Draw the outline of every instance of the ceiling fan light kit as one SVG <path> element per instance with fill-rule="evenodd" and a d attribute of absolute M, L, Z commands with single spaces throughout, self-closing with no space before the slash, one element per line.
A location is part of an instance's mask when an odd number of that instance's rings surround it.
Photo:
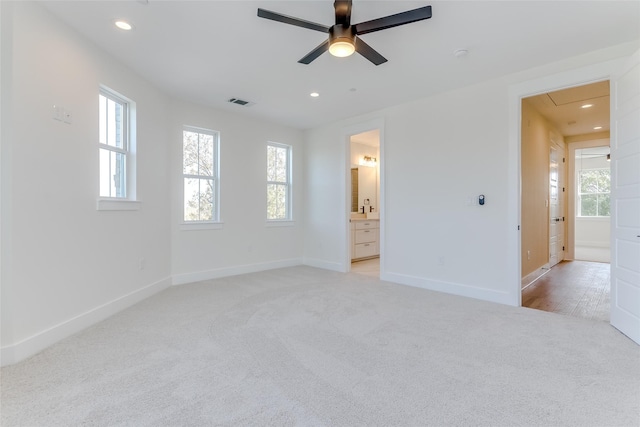
<path fill-rule="evenodd" d="M 330 28 L 329 33 L 329 51 L 333 56 L 340 57 L 346 57 L 352 55 L 355 51 L 355 36 L 349 27 L 337 26 L 337 25 Z"/>
<path fill-rule="evenodd" d="M 345 1 L 337 0 L 334 2 L 335 16 L 335 25 L 330 27 L 323 25 L 259 8 L 256 13 L 259 17 L 329 34 L 327 39 L 304 57 L 297 62 L 304 64 L 309 64 L 327 50 L 333 55 L 339 57 L 349 56 L 356 51 L 377 66 L 388 60 L 357 36 L 431 18 L 431 6 L 427 6 L 352 25 L 351 18 L 352 0 Z"/>

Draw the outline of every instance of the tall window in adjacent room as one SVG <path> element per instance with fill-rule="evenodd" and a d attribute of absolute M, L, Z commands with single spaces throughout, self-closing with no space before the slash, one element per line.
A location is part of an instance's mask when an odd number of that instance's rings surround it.
<path fill-rule="evenodd" d="M 291 220 L 291 146 L 270 142 L 267 145 L 267 220 Z"/>
<path fill-rule="evenodd" d="M 106 88 L 101 88 L 99 96 L 99 197 L 122 199 L 135 199 L 135 173 L 134 140 L 132 133 L 133 111 L 132 102 L 118 94 Z"/>
<path fill-rule="evenodd" d="M 219 133 L 215 131 L 185 126 L 183 130 L 183 186 L 184 190 L 183 207 L 183 218 L 185 222 L 219 222 L 219 169 L 218 165 Z"/>
<path fill-rule="evenodd" d="M 610 217 L 610 169 L 583 169 L 579 171 L 578 201 L 579 207 L 578 211 L 580 216 L 587 217 L 592 217 L 596 216 L 603 217 Z"/>

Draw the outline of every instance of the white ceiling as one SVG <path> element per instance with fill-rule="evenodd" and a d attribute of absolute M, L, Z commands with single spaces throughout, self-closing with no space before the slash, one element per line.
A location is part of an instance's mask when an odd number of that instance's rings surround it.
<path fill-rule="evenodd" d="M 334 19 L 333 1 L 192 1 L 42 1 L 45 7 L 82 34 L 169 94 L 197 103 L 253 116 L 303 129 L 394 105 L 605 47 L 640 39 L 640 1 L 353 1 L 352 23 L 356 23 L 432 4 L 432 19 L 361 36 L 365 41 L 390 61 L 377 67 L 357 54 L 347 58 L 336 58 L 326 53 L 309 65 L 298 64 L 298 60 L 324 40 L 322 33 L 258 18 L 257 7 L 331 26 Z M 128 18 L 136 27 L 126 34 L 112 25 L 116 18 Z M 256 103 L 248 108 L 225 102 L 233 97 Z M 467 57 L 456 58 L 452 52 L 461 48 L 469 50 Z M 308 97 L 313 90 L 321 93 L 319 98 Z"/>

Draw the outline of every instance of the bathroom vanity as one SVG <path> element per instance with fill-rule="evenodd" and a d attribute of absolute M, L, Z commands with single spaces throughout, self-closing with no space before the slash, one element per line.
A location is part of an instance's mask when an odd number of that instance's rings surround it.
<path fill-rule="evenodd" d="M 355 218 L 351 218 L 351 257 L 352 261 L 373 258 L 379 256 L 380 247 L 379 242 L 379 219 Z"/>

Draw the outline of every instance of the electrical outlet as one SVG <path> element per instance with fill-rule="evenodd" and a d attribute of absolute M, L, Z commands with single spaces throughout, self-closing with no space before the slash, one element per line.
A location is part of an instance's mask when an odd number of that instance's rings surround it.
<path fill-rule="evenodd" d="M 439 256 L 437 260 L 437 264 L 441 266 L 444 266 L 445 264 L 445 257 L 443 256 Z"/>
<path fill-rule="evenodd" d="M 527 260 L 530 260 L 531 258 L 531 251 L 529 250 L 527 250 Z"/>

